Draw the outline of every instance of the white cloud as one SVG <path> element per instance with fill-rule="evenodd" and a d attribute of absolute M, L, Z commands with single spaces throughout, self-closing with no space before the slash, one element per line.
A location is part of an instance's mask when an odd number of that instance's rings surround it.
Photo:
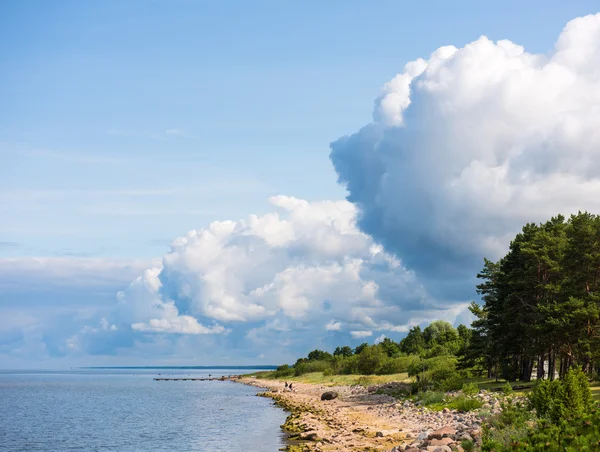
<path fill-rule="evenodd" d="M 270 201 L 278 211 L 259 216 L 251 215 L 247 220 L 214 222 L 204 229 L 192 230 L 185 236 L 173 241 L 171 251 L 163 257 L 161 266 L 147 270 L 119 295 L 119 305 L 114 315 L 122 322 L 130 323 L 136 331 L 189 332 L 219 332 L 228 325 L 240 334 L 244 323 L 251 325 L 246 333 L 251 342 L 259 343 L 275 334 L 279 337 L 290 337 L 302 330 L 315 330 L 326 315 L 330 322 L 324 328 L 329 331 L 358 331 L 359 336 L 366 330 L 401 328 L 414 316 L 423 317 L 422 311 L 433 303 L 411 272 L 402 266 L 399 260 L 389 255 L 356 227 L 356 209 L 346 201 L 309 202 L 292 197 L 276 196 Z M 204 325 L 217 324 L 216 330 Z"/>
<path fill-rule="evenodd" d="M 377 337 L 374 341 L 375 344 L 379 344 L 380 343 L 386 338 L 385 334 L 381 334 L 381 335 Z"/>
<path fill-rule="evenodd" d="M 353 338 L 364 338 L 372 336 L 372 331 L 366 331 L 362 330 L 364 331 L 351 331 L 350 333 Z"/>
<path fill-rule="evenodd" d="M 152 319 L 147 323 L 140 322 L 132 324 L 132 329 L 144 332 L 169 333 L 190 334 L 218 334 L 226 331 L 224 327 L 220 325 L 216 325 L 209 327 L 204 326 L 199 324 L 196 318 L 185 315 L 169 319 Z"/>
<path fill-rule="evenodd" d="M 325 329 L 328 331 L 340 331 L 341 329 L 341 323 L 339 322 L 332 321 L 325 325 Z"/>
<path fill-rule="evenodd" d="M 543 221 L 558 213 L 568 214 L 582 210 L 600 211 L 600 36 L 600 13 L 572 20 L 560 34 L 553 53 L 548 56 L 528 53 L 523 47 L 506 40 L 495 42 L 483 37 L 461 48 L 441 47 L 430 56 L 407 64 L 402 72 L 387 83 L 375 104 L 374 121 L 353 135 L 342 138 L 332 144 L 331 159 L 353 202 L 361 209 L 361 229 L 401 257 L 404 264 L 416 270 L 419 276 L 449 280 L 459 273 L 473 275 L 482 263 L 482 257 L 498 258 L 505 251 L 510 239 L 526 221 Z"/>
<path fill-rule="evenodd" d="M 134 260 L 99 258 L 56 258 L 41 257 L 37 258 L 0 258 L 0 288 L 5 290 L 25 287 L 32 290 L 36 287 L 41 287 L 46 290 L 50 287 L 76 287 L 85 288 L 116 287 L 130 283 L 133 278 L 154 262 L 150 260 Z"/>

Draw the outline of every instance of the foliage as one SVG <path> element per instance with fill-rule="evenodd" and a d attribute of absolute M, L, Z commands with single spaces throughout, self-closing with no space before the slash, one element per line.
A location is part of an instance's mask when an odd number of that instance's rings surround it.
<path fill-rule="evenodd" d="M 354 352 L 351 347 L 347 346 L 339 347 L 339 346 L 334 350 L 333 354 L 334 358 L 336 356 L 346 357 L 346 358 L 351 356 L 355 353 Z"/>
<path fill-rule="evenodd" d="M 462 392 L 466 395 L 475 395 L 479 393 L 479 388 L 477 384 L 475 383 L 464 383 L 462 387 Z"/>
<path fill-rule="evenodd" d="M 399 346 L 402 353 L 409 354 L 419 355 L 425 348 L 425 340 L 422 332 L 420 326 L 416 326 L 410 329 L 406 337 L 400 341 Z"/>
<path fill-rule="evenodd" d="M 421 402 L 422 405 L 427 406 L 436 404 L 443 403 L 445 399 L 445 395 L 443 392 L 429 391 L 425 391 L 417 395 L 416 400 Z"/>
<path fill-rule="evenodd" d="M 478 409 L 482 407 L 483 403 L 481 399 L 464 395 L 460 395 L 449 400 L 448 407 L 452 409 L 459 411 L 466 412 Z"/>
<path fill-rule="evenodd" d="M 400 355 L 400 349 L 399 344 L 386 337 L 378 345 L 387 356 L 391 358 L 396 357 Z"/>
<path fill-rule="evenodd" d="M 369 347 L 369 344 L 365 342 L 361 344 L 355 348 L 354 353 L 356 355 L 358 355 L 367 348 Z"/>
<path fill-rule="evenodd" d="M 579 365 L 590 375 L 600 365 L 600 216 L 581 212 L 567 219 L 560 215 L 542 224 L 527 224 L 511 243 L 507 254 L 498 263 L 485 260 L 483 270 L 477 275 L 483 282 L 476 287 L 484 303 L 481 307 L 472 306 L 471 312 L 476 316 L 471 337 L 460 366 L 487 366 L 488 376 L 499 374 L 510 381 L 531 381 L 534 367 L 538 369 L 538 379 L 545 377 L 544 362 L 548 365 L 551 380 L 556 370 L 561 377 L 574 365 Z"/>
<path fill-rule="evenodd" d="M 587 377 L 580 369 L 574 367 L 569 370 L 563 379 L 555 381 L 544 380 L 539 382 L 535 387 L 530 397 L 530 401 L 532 406 L 536 411 L 539 417 L 546 417 L 554 423 L 558 423 L 561 419 L 568 419 L 580 417 L 591 409 L 592 405 L 592 398 Z"/>
<path fill-rule="evenodd" d="M 487 424 L 484 430 L 482 451 L 565 451 L 600 450 L 600 411 L 597 404 L 592 401 L 587 378 L 579 368 L 571 368 L 560 381 L 540 381 L 530 396 L 530 403 L 537 415 L 521 404 L 503 404 L 501 413 L 487 420 Z"/>
<path fill-rule="evenodd" d="M 506 382 L 502 387 L 502 391 L 504 395 L 510 395 L 514 393 L 512 386 L 509 382 Z"/>
<path fill-rule="evenodd" d="M 376 346 L 371 346 L 364 349 L 358 356 L 357 369 L 359 373 L 365 375 L 369 375 L 374 374 L 387 355 L 383 352 L 381 348 Z"/>
<path fill-rule="evenodd" d="M 307 360 L 296 364 L 294 367 L 294 376 L 300 376 L 307 373 L 316 372 L 324 372 L 331 368 L 331 361 L 311 361 Z"/>
<path fill-rule="evenodd" d="M 322 361 L 329 360 L 333 357 L 330 353 L 320 350 L 317 349 L 312 351 L 307 355 L 307 359 L 311 361 Z"/>

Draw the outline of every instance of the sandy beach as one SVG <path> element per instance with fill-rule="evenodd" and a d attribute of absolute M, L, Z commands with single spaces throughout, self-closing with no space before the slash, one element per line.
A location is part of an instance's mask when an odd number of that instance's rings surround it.
<path fill-rule="evenodd" d="M 293 439 L 300 440 L 298 444 L 292 443 L 287 449 L 291 451 L 419 451 L 442 452 L 462 449 L 459 442 L 463 439 L 477 438 L 480 434 L 480 420 L 477 413 L 459 413 L 452 410 L 432 411 L 407 401 L 400 401 L 388 395 L 378 394 L 374 390 L 358 386 L 328 386 L 294 382 L 292 391 L 286 390 L 284 382 L 244 377 L 237 382 L 267 389 L 262 395 L 272 398 L 279 405 L 291 413 L 283 427 Z M 321 400 L 321 395 L 327 391 L 335 391 L 338 395 L 334 400 Z"/>

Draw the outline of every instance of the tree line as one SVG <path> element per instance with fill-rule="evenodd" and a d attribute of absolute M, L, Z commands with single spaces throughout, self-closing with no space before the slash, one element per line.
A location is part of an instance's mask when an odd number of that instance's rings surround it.
<path fill-rule="evenodd" d="M 291 366 L 281 366 L 274 377 L 290 376 L 319 371 L 329 374 L 391 374 L 405 372 L 418 377 L 423 384 L 449 390 L 461 385 L 461 379 L 482 374 L 511 381 L 531 381 L 534 370 L 536 379 L 552 379 L 565 375 L 569 368 L 577 364 L 587 375 L 598 374 L 600 367 L 600 217 L 584 211 L 567 219 L 561 214 L 542 224 L 527 223 L 511 242 L 507 254 L 497 262 L 484 259 L 484 266 L 477 276 L 482 282 L 476 287 L 482 303 L 473 302 L 469 308 L 475 319 L 470 328 L 462 324 L 455 328 L 446 321 L 436 320 L 423 329 L 415 325 L 399 343 L 387 338 L 375 346 L 364 343 L 355 348 L 340 345 L 332 352 L 314 350 Z"/>
<path fill-rule="evenodd" d="M 555 375 L 563 376 L 571 366 L 576 365 L 589 375 L 597 373 L 600 366 L 600 225 L 600 216 L 580 212 L 567 220 L 561 214 L 542 224 L 527 224 L 511 243 L 507 254 L 497 262 L 486 260 L 482 271 L 477 275 L 483 282 L 476 287 L 484 302 L 481 306 L 474 303 L 469 308 L 476 318 L 472 325 L 472 338 L 463 360 L 463 366 L 483 366 L 490 376 L 498 375 L 509 380 L 530 381 L 535 367 L 537 379 L 554 379 Z"/>

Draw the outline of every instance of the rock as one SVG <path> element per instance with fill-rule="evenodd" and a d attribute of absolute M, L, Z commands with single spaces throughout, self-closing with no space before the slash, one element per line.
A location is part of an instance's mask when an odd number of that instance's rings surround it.
<path fill-rule="evenodd" d="M 411 447 L 407 449 L 406 448 L 404 452 L 420 452 L 420 449 L 415 447 Z"/>
<path fill-rule="evenodd" d="M 338 393 L 334 391 L 326 391 L 328 392 L 324 392 L 321 396 L 321 400 L 332 400 L 338 397 Z"/>
<path fill-rule="evenodd" d="M 454 441 L 453 439 L 449 437 L 445 437 L 441 439 L 433 439 L 429 441 L 429 446 L 446 446 L 451 444 L 455 442 Z"/>
<path fill-rule="evenodd" d="M 464 452 L 464 448 L 460 445 L 453 445 L 452 447 L 451 445 L 451 450 L 453 450 L 455 452 Z"/>
<path fill-rule="evenodd" d="M 417 440 L 420 441 L 424 440 L 424 439 L 428 438 L 429 435 L 428 432 L 422 432 L 417 436 Z"/>
<path fill-rule="evenodd" d="M 307 433 L 303 433 L 300 435 L 300 439 L 310 441 L 315 441 L 319 439 L 318 436 L 319 435 L 315 432 L 305 432 Z"/>
<path fill-rule="evenodd" d="M 456 434 L 456 430 L 454 429 L 449 426 L 445 426 L 435 431 L 430 433 L 427 438 L 431 440 L 432 439 L 441 439 L 445 437 L 451 436 Z"/>
<path fill-rule="evenodd" d="M 452 452 L 451 448 L 449 446 L 443 445 L 445 446 L 428 446 L 427 449 L 428 452 Z"/>
<path fill-rule="evenodd" d="M 377 437 L 383 437 L 385 436 L 384 432 L 380 431 L 377 431 L 375 435 Z"/>
<path fill-rule="evenodd" d="M 456 439 L 459 441 L 473 441 L 473 438 L 469 434 L 465 432 L 466 433 L 462 433 L 456 436 Z"/>

